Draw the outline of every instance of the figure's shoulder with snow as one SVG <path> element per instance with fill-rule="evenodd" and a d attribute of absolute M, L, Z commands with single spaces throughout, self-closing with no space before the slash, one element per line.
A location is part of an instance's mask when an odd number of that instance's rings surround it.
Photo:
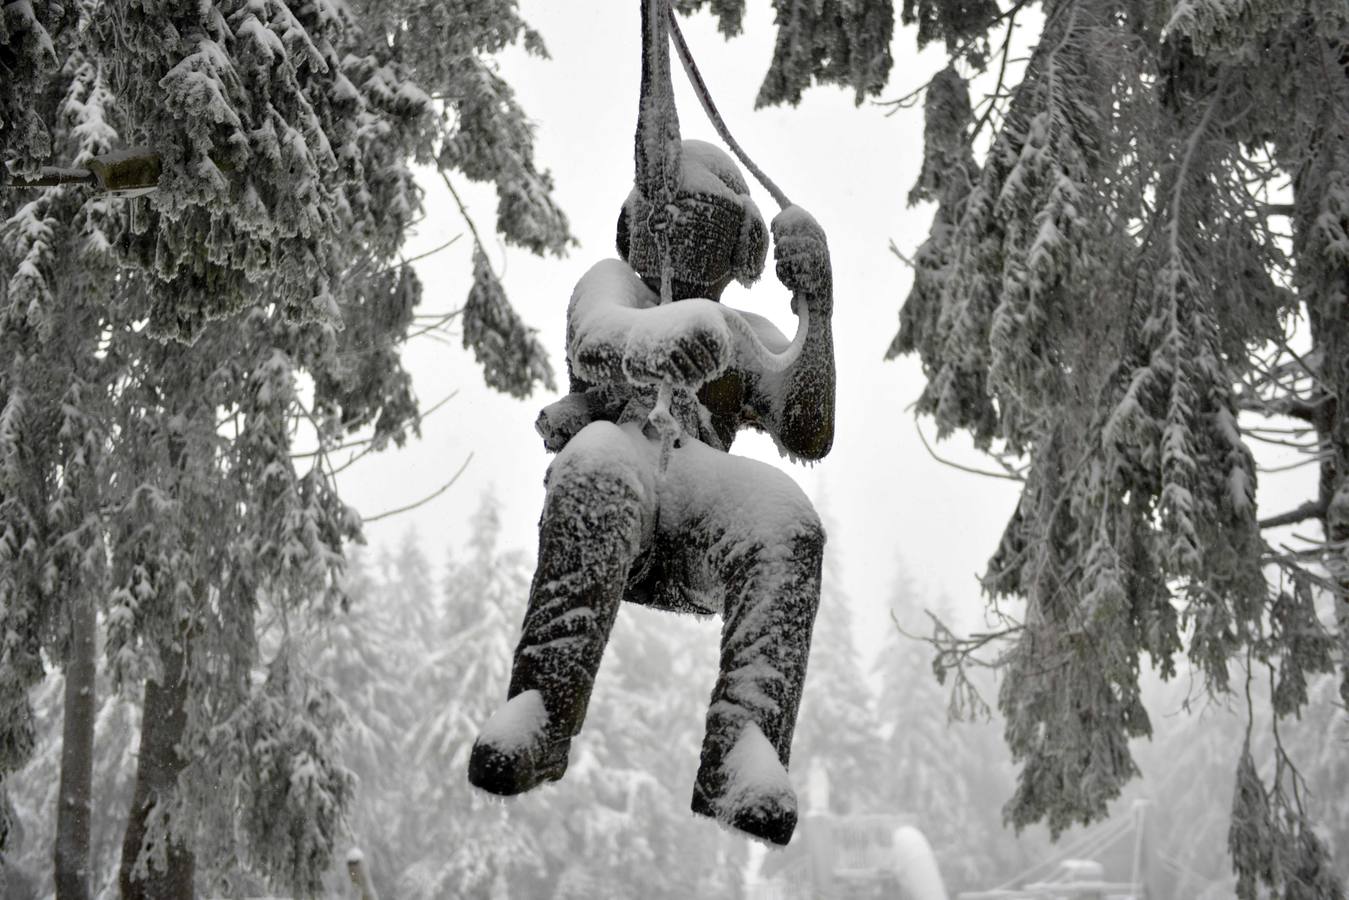
<path fill-rule="evenodd" d="M 659 300 L 627 263 L 619 259 L 605 259 L 593 265 L 576 284 L 569 303 L 567 319 L 567 359 L 573 370 L 591 384 L 623 379 L 621 369 L 622 354 L 632 322 L 632 311 L 659 306 Z"/>
<path fill-rule="evenodd" d="M 569 304 L 568 321 L 570 327 L 578 316 L 602 315 L 602 308 L 616 305 L 631 308 L 642 308 L 659 305 L 659 298 L 642 280 L 628 263 L 619 258 L 607 258 L 595 263 L 578 281 L 573 290 Z"/>

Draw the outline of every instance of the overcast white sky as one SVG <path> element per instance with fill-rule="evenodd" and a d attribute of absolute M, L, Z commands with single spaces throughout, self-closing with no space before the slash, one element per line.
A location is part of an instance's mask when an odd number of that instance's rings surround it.
<path fill-rule="evenodd" d="M 958 472 L 931 459 L 918 439 L 909 406 L 922 390 L 917 360 L 883 361 L 911 275 L 886 248 L 891 238 L 907 255 L 925 238 L 931 207 L 907 208 L 904 199 L 919 169 L 922 139 L 922 104 L 887 117 L 885 108 L 869 104 L 855 108 L 850 91 L 814 87 L 799 107 L 754 111 L 753 100 L 770 58 L 774 30 L 768 2 L 750 2 L 743 36 L 724 42 L 707 14 L 684 21 L 684 31 L 723 116 L 744 148 L 790 197 L 815 215 L 830 236 L 836 295 L 834 322 L 838 363 L 837 435 L 832 454 L 812 469 L 781 461 L 768 438 L 743 431 L 732 451 L 774 463 L 793 475 L 832 521 L 829 549 L 841 569 L 859 633 L 870 651 L 887 631 L 891 585 L 899 565 L 934 596 L 944 592 L 972 625 L 982 607 L 976 581 L 1014 505 L 1019 485 Z M 613 255 L 616 214 L 631 185 L 638 81 L 638 5 L 630 0 L 578 4 L 523 1 L 523 14 L 542 34 L 553 58 L 544 61 L 511 52 L 501 69 L 537 126 L 537 160 L 550 170 L 580 245 L 565 259 L 538 260 L 521 251 L 492 250 L 513 304 L 540 334 L 565 388 L 564 317 L 572 285 L 595 261 Z M 486 390 L 469 351 L 423 338 L 412 342 L 405 355 L 424 407 L 457 389 L 458 397 L 425 422 L 421 441 L 366 458 L 343 475 L 344 497 L 366 516 L 415 500 L 446 481 L 471 452 L 474 456 L 456 486 L 419 510 L 367 526 L 371 545 L 393 545 L 414 526 L 434 562 L 466 540 L 469 516 L 489 488 L 500 499 L 505 544 L 533 551 L 547 456 L 532 426 L 538 410 L 555 396 L 543 393 L 522 402 Z M 417 265 L 426 287 L 422 312 L 448 311 L 464 303 L 472 245 L 465 239 Z M 428 216 L 407 251 L 411 256 L 465 230 L 443 184 L 426 179 Z M 900 28 L 895 44 L 896 63 L 887 96 L 898 96 L 925 82 L 944 61 L 938 51 L 915 53 L 912 30 Z M 763 280 L 747 293 L 733 285 L 726 302 L 773 318 L 788 335 L 795 331 L 786 290 L 775 282 L 770 264 Z M 718 142 L 676 64 L 674 73 L 683 135 Z M 494 222 L 494 193 L 461 180 L 458 187 L 485 236 Z M 959 436 L 938 446 L 942 455 L 974 466 L 989 467 Z M 776 205 L 755 185 L 759 206 L 770 218 Z"/>

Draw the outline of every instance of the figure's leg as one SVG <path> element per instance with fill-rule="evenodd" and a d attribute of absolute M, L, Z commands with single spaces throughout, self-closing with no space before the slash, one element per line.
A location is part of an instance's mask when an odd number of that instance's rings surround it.
<path fill-rule="evenodd" d="M 783 522 L 728 552 L 722 564 L 727 582 L 719 676 L 713 692 L 692 806 L 695 812 L 716 817 L 741 830 L 781 845 L 789 841 L 796 822 L 796 801 L 785 775 L 805 676 L 814 619 L 819 598 L 824 533 L 813 516 L 805 522 Z M 781 768 L 773 767 L 772 752 Z"/>
<path fill-rule="evenodd" d="M 812 630 L 819 597 L 825 531 L 808 499 L 784 473 L 763 464 L 722 454 L 719 460 L 703 460 L 702 467 L 717 462 L 716 494 L 697 503 L 699 514 L 685 522 L 692 533 L 684 538 L 691 545 L 698 543 L 712 572 L 725 586 L 720 673 L 712 695 L 692 809 L 773 843 L 786 844 L 796 823 L 796 801 L 785 775 L 806 670 Z"/>
<path fill-rule="evenodd" d="M 593 423 L 574 438 L 549 468 L 545 505 L 540 521 L 539 555 L 505 706 L 484 727 L 470 758 L 469 779 L 480 788 L 497 794 L 516 794 L 564 774 L 570 740 L 580 730 L 599 665 L 631 569 L 650 531 L 655 509 L 647 456 L 625 431 L 608 423 Z"/>

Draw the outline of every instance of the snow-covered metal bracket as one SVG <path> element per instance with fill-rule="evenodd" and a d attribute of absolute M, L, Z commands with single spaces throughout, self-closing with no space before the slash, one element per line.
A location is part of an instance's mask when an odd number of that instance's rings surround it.
<path fill-rule="evenodd" d="M 89 186 L 108 195 L 127 198 L 145 195 L 158 189 L 162 166 L 159 154 L 151 148 L 135 147 L 112 151 L 93 158 L 82 167 L 42 167 L 35 175 L 14 177 L 0 184 L 4 188 L 40 188 L 72 184 Z"/>

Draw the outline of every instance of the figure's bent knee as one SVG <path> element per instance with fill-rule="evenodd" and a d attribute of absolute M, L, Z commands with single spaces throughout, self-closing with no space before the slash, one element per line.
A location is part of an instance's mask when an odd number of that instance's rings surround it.
<path fill-rule="evenodd" d="M 652 470 L 624 429 L 607 422 L 596 422 L 587 426 L 573 438 L 549 467 L 546 482 L 546 496 L 540 521 L 541 535 L 545 540 L 565 537 L 589 543 L 620 535 L 629 553 L 635 553 L 649 535 L 654 517 L 654 490 Z"/>
<path fill-rule="evenodd" d="M 807 503 L 806 509 L 798 511 L 799 515 L 796 526 L 793 530 L 794 536 L 801 540 L 806 541 L 822 550 L 827 540 L 827 534 L 820 516 L 813 506 Z"/>
<path fill-rule="evenodd" d="M 603 421 L 590 423 L 573 437 L 548 468 L 545 483 L 550 494 L 557 488 L 573 482 L 623 484 L 642 496 L 650 496 L 652 489 L 651 465 L 640 445 L 635 444 L 627 429 L 608 422 Z"/>
<path fill-rule="evenodd" d="M 808 548 L 820 554 L 826 541 L 826 533 L 819 515 L 810 500 L 795 482 L 784 473 L 773 470 L 777 478 L 762 480 L 765 488 L 751 505 L 755 533 L 766 542 L 795 549 Z"/>

